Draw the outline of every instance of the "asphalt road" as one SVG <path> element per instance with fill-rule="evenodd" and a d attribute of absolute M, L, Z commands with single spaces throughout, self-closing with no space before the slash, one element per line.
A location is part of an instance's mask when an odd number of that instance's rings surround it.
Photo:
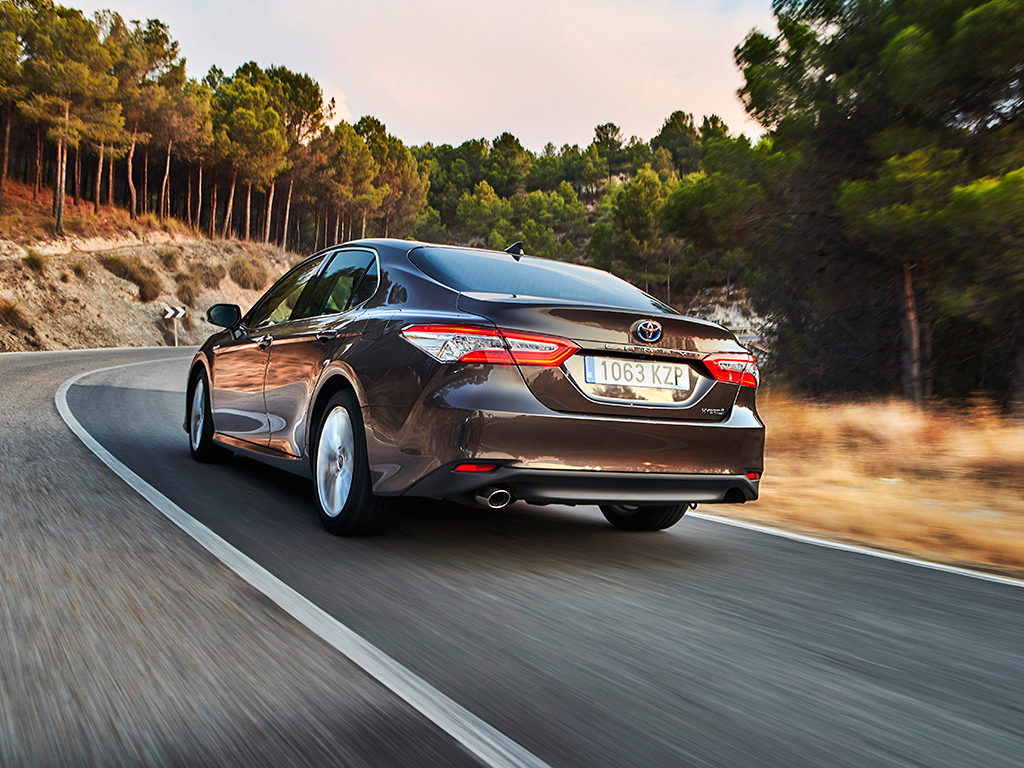
<path fill-rule="evenodd" d="M 610 530 L 596 508 L 528 507 L 486 512 L 426 502 L 406 502 L 391 534 L 373 539 L 338 539 L 320 529 L 307 482 L 243 458 L 215 466 L 192 463 L 181 426 L 186 359 L 135 366 L 87 377 L 67 394 L 72 412 L 101 444 L 195 518 L 419 676 L 552 766 L 1020 766 L 1024 755 L 1024 590 L 688 518 L 666 533 L 632 534 Z M 265 654 L 285 646 L 288 671 L 279 689 L 257 662 L 234 670 L 220 647 L 210 660 L 192 642 L 179 660 L 178 632 L 164 633 L 161 622 L 180 625 L 173 598 L 144 615 L 141 630 L 127 616 L 134 584 L 118 582 L 106 630 L 116 638 L 118 621 L 161 638 L 160 658 L 191 665 L 226 664 L 227 682 L 257 697 L 263 712 L 280 705 L 345 709 L 364 729 L 328 735 L 296 715 L 261 739 L 271 748 L 282 749 L 282 738 L 304 762 L 303 738 L 344 757 L 366 737 L 374 744 L 339 762 L 371 761 L 377 749 L 384 764 L 445 765 L 467 760 L 457 745 L 366 677 L 282 618 L 137 497 L 99 462 L 81 459 L 52 413 L 52 392 L 72 372 L 168 355 L 166 350 L 0 359 L 0 401 L 10 408 L 33 385 L 51 398 L 49 411 L 34 401 L 25 418 L 46 422 L 16 471 L 48 476 L 25 493 L 71 486 L 117 495 L 117 520 L 104 504 L 84 507 L 74 517 L 101 549 L 105 526 L 120 524 L 120 549 L 159 574 L 159 581 L 185 602 L 200 627 L 226 619 L 206 616 L 222 600 L 243 601 L 246 626 L 221 630 L 243 634 Z M 107 694 L 93 690 L 112 681 L 82 676 L 63 682 L 75 697 L 109 703 L 91 719 L 80 714 L 65 742 L 91 749 L 115 728 L 126 745 L 148 740 L 160 721 L 144 720 L 135 736 L 116 723 Z M 233 732 L 247 719 L 230 696 L 203 685 L 193 698 L 180 700 Z M 0 724 L 46 712 L 48 693 L 12 683 L 0 672 L 0 691 L 43 703 L 0 704 Z M 360 704 L 390 710 L 386 735 L 376 735 Z M 102 601 L 114 573 L 92 571 L 90 585 Z M 171 706 L 153 707 L 143 685 L 140 706 L 173 717 L 182 716 Z M 75 554 L 67 547 L 56 567 L 75 569 Z M 71 449 L 76 474 L 63 472 L 60 456 Z M 198 748 L 207 756 L 232 739 L 221 738 Z M 1 542 L 6 586 L 12 565 Z M 16 612 L 6 591 L 0 607 Z M 325 669 L 341 680 L 324 684 Z"/>

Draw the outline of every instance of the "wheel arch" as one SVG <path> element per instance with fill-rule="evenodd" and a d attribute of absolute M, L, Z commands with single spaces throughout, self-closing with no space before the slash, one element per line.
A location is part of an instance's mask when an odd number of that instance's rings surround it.
<path fill-rule="evenodd" d="M 309 415 L 306 422 L 305 447 L 307 457 L 312 457 L 312 447 L 311 442 L 320 422 L 324 409 L 331 398 L 340 391 L 350 391 L 354 393 L 361 410 L 365 404 L 365 400 L 355 376 L 348 367 L 339 365 L 325 370 L 310 400 Z"/>

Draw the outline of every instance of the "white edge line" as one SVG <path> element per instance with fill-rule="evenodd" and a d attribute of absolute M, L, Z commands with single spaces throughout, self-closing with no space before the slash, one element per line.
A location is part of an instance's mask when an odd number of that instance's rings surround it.
<path fill-rule="evenodd" d="M 766 525 L 705 513 L 691 513 L 686 516 L 693 517 L 799 542 L 857 554 L 869 556 L 901 563 L 1016 587 L 1024 587 L 1024 580 L 1002 575 L 939 563 L 876 549 L 798 533 Z"/>
<path fill-rule="evenodd" d="M 287 613 L 436 725 L 484 763 L 495 768 L 550 768 L 544 762 L 502 733 L 465 709 L 290 587 L 187 513 L 135 473 L 100 444 L 82 425 L 72 413 L 67 402 L 67 394 L 70 388 L 87 376 L 130 366 L 177 360 L 183 358 L 165 358 L 105 367 L 75 375 L 63 382 L 54 396 L 57 410 L 71 431 L 108 467 L 154 507 L 244 580 L 265 595 Z"/>

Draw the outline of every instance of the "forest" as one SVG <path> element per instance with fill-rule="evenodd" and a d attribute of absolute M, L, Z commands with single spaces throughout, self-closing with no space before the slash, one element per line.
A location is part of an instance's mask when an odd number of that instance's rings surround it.
<path fill-rule="evenodd" d="M 1024 0 L 774 0 L 776 30 L 752 30 L 733 51 L 743 81 L 738 96 L 764 133 L 756 138 L 735 134 L 714 114 L 697 119 L 681 103 L 652 138 L 626 137 L 613 121 L 595 127 L 592 143 L 529 150 L 511 133 L 452 144 L 408 146 L 373 115 L 351 123 L 337 119 L 314 76 L 274 64 L 242 63 L 231 75 L 214 67 L 199 80 L 188 76 L 184 54 L 166 24 L 156 19 L 132 22 L 109 10 L 93 16 L 44 0 L 1 0 L 0 7 L 0 237 L 5 232 L 4 183 L 14 179 L 52 207 L 53 233 L 64 233 L 66 199 L 177 220 L 205 236 L 269 242 L 300 253 L 367 235 L 500 247 L 521 239 L 528 253 L 607 268 L 680 309 L 702 289 L 734 285 L 767 323 L 764 334 L 768 380 L 814 395 L 901 394 L 913 402 L 987 397 L 1020 411 L 1024 402 Z"/>

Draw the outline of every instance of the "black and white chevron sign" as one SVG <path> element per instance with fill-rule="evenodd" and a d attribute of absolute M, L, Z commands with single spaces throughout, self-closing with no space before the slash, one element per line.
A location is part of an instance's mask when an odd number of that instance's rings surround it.
<path fill-rule="evenodd" d="M 163 317 L 166 319 L 176 319 L 184 317 L 187 311 L 186 307 L 175 307 L 165 306 Z"/>

